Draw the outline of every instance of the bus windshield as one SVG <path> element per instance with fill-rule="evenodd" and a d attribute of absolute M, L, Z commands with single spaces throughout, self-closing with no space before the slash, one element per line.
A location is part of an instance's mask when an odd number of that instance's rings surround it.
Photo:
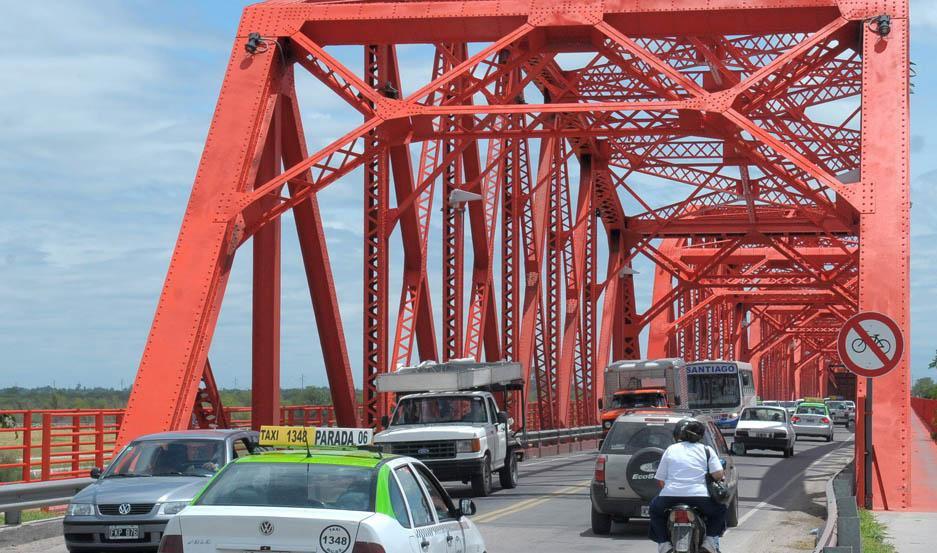
<path fill-rule="evenodd" d="M 739 374 L 734 374 L 692 374 L 687 376 L 688 397 L 689 409 L 697 409 L 735 408 L 742 404 L 739 380 Z"/>

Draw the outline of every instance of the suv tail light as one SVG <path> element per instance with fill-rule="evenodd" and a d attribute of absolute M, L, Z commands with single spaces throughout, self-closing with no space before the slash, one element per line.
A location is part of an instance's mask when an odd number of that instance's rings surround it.
<path fill-rule="evenodd" d="M 164 534 L 161 539 L 159 544 L 158 553 L 183 553 L 184 551 L 182 536 L 177 534 Z"/>
<path fill-rule="evenodd" d="M 353 548 L 352 553 L 385 553 L 384 548 L 379 544 L 370 542 L 356 541 Z"/>
<path fill-rule="evenodd" d="M 825 424 L 829 424 L 830 423 L 830 419 L 826 417 L 822 417 L 824 418 L 821 418 L 821 422 Z"/>
<path fill-rule="evenodd" d="M 605 467 L 607 459 L 606 455 L 599 455 L 596 460 L 594 476 L 595 481 L 601 483 L 605 483 Z"/>

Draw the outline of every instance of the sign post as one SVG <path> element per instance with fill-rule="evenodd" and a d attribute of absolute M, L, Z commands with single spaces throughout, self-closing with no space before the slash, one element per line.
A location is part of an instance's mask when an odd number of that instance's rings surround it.
<path fill-rule="evenodd" d="M 898 366 L 904 352 L 904 340 L 901 330 L 895 321 L 888 316 L 875 312 L 862 312 L 847 320 L 840 331 L 837 342 L 840 359 L 847 369 L 859 376 L 866 377 L 866 392 L 863 422 L 864 428 L 864 504 L 867 509 L 872 509 L 872 476 L 874 452 L 872 441 L 873 378 L 886 374 Z"/>

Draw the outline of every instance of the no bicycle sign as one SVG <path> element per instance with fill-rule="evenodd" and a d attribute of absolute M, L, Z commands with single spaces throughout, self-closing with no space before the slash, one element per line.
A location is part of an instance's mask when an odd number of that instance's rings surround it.
<path fill-rule="evenodd" d="M 901 330 L 895 321 L 888 316 L 875 312 L 862 312 L 847 320 L 840 331 L 837 342 L 841 360 L 849 370 L 860 376 L 875 377 L 888 373 L 898 365 L 904 352 L 904 340 Z"/>

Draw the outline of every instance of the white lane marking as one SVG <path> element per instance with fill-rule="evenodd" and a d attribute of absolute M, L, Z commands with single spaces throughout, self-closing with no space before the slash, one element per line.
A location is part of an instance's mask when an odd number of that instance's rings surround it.
<path fill-rule="evenodd" d="M 788 489 L 787 487 L 783 487 L 772 494 L 749 511 L 739 518 L 738 529 L 752 516 L 757 512 L 769 505 L 772 500 Z M 831 451 L 826 455 L 816 460 L 794 476 L 804 476 L 816 466 L 827 460 L 827 457 L 853 441 L 848 439 L 839 443 L 838 447 Z M 727 529 L 726 534 L 732 529 Z"/>
<path fill-rule="evenodd" d="M 523 462 L 518 467 L 522 468 L 555 462 L 557 461 L 589 456 L 596 453 L 594 450 L 593 452 L 581 453 L 573 455 L 559 456 L 550 457 L 545 459 L 541 458 L 539 461 Z"/>

